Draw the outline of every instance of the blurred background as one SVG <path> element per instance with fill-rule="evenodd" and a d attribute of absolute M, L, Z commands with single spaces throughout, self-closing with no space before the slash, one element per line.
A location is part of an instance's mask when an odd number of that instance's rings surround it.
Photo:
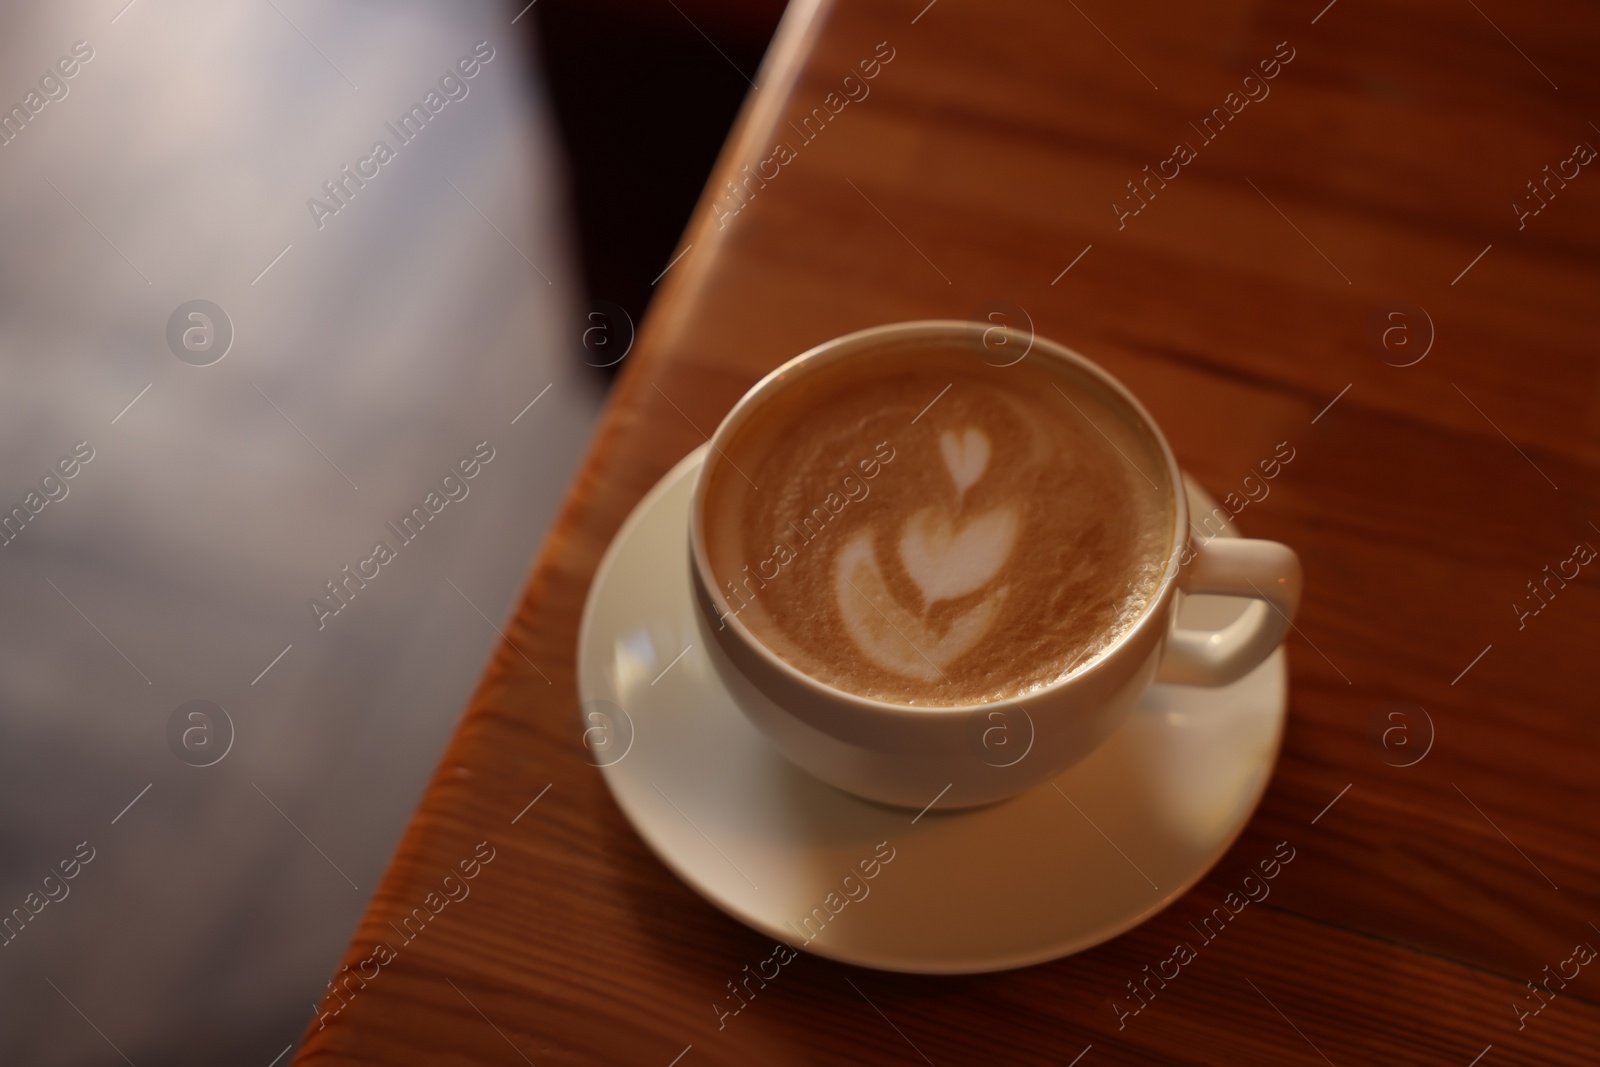
<path fill-rule="evenodd" d="M 597 413 L 783 11 L 779 1 L 687 0 L 312 4 L 308 1 L 99 0 L 0 9 L 0 803 L 0 1064 L 278 1063 L 298 1040 L 472 688 L 585 447 Z"/>

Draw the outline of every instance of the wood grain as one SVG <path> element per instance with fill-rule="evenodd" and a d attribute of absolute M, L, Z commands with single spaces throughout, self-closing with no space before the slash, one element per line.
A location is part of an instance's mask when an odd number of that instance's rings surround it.
<path fill-rule="evenodd" d="M 1512 1007 L 1581 941 L 1600 946 L 1600 726 L 1596 725 L 1600 584 L 1588 568 L 1520 626 L 1511 604 L 1581 540 L 1600 545 L 1599 176 L 1586 166 L 1520 227 L 1511 205 L 1580 141 L 1597 146 L 1600 19 L 1572 0 L 1531 8 L 1436 0 L 1114 5 L 971 0 L 796 0 L 638 340 L 556 529 L 541 550 L 518 609 L 345 958 L 352 967 L 481 840 L 497 850 L 471 887 L 304 1041 L 299 1063 L 621 1064 L 1418 1064 L 1595 1063 L 1600 1049 L 1600 972 L 1588 967 L 1521 1025 Z M 1291 644 L 1292 704 L 1281 761 L 1259 814 L 1202 885 L 1145 925 L 1095 951 L 1023 971 L 957 980 L 889 975 L 803 957 L 722 1031 L 710 1006 L 729 979 L 771 947 L 702 901 L 656 861 L 623 820 L 581 747 L 574 678 L 576 620 L 600 553 L 636 501 L 769 368 L 815 343 L 859 327 L 913 317 L 970 317 L 997 300 L 1025 309 L 1036 329 L 1097 359 L 1144 399 L 1187 467 L 1220 496 L 1285 440 L 1297 458 L 1239 520 L 1248 533 L 1294 544 L 1306 564 L 1306 599 Z M 1271 894 L 1132 1018 L 1113 1006 L 1278 841 L 1299 852 Z M 715 206 L 726 182 L 762 158 L 883 40 L 896 58 L 732 218 Z M 1437 339 L 1421 363 L 1392 367 L 1368 337 L 1374 316 L 1395 300 L 1425 307 Z M 1421 763 L 1391 767 L 1371 725 L 1392 701 L 1426 708 L 1436 737 Z M 1210 144 L 1190 129 L 1285 40 L 1295 56 Z M 1120 227 L 1111 203 L 1181 141 L 1196 142 L 1197 156 Z"/>

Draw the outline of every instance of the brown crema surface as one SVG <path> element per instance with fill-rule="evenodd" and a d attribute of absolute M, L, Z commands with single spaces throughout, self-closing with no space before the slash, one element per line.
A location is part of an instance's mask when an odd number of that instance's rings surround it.
<path fill-rule="evenodd" d="M 1011 367 L 991 367 L 973 348 L 919 346 L 865 354 L 801 374 L 757 408 L 708 464 L 706 543 L 713 571 L 733 613 L 768 648 L 819 681 L 859 695 L 901 704 L 948 706 L 1007 699 L 1049 684 L 1092 662 L 1140 617 L 1156 592 L 1170 546 L 1173 491 L 1161 456 L 1118 396 L 1075 368 L 1036 351 Z"/>

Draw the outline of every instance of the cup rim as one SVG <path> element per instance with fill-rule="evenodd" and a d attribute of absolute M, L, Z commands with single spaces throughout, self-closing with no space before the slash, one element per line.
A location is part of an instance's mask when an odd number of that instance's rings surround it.
<path fill-rule="evenodd" d="M 1031 705 L 1107 671 L 1119 652 L 1155 626 L 1169 626 L 1168 605 L 1187 547 L 1188 507 L 1179 465 L 1160 427 L 1133 393 L 1105 369 L 1067 346 L 1029 331 L 959 319 L 923 319 L 884 324 L 850 332 L 818 344 L 789 359 L 762 377 L 733 405 L 708 440 L 705 459 L 696 473 L 689 509 L 689 540 L 693 577 L 741 645 L 793 684 L 871 715 L 923 719 L 930 715 L 951 716 L 986 712 L 1005 705 Z M 1172 499 L 1169 551 L 1156 589 L 1137 620 L 1088 663 L 1036 689 L 1010 697 L 965 704 L 913 705 L 864 696 L 815 678 L 773 651 L 745 625 L 715 582 L 705 538 L 704 509 L 712 464 L 726 459 L 722 446 L 777 388 L 782 388 L 804 368 L 818 368 L 883 344 L 923 336 L 959 340 L 975 328 L 1005 333 L 1008 343 L 1022 343 L 1026 355 L 1038 348 L 1098 380 L 1131 410 L 1165 462 Z"/>

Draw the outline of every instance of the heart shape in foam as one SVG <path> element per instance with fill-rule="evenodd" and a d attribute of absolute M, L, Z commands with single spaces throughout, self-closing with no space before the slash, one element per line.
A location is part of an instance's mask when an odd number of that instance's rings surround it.
<path fill-rule="evenodd" d="M 940 434 L 940 447 L 943 458 L 956 486 L 958 495 L 964 494 L 985 472 L 992 451 L 988 437 L 979 429 L 970 427 L 958 434 L 948 431 Z"/>
<path fill-rule="evenodd" d="M 926 604 L 974 593 L 996 577 L 1011 552 L 1018 530 L 1018 517 L 1011 507 L 999 507 L 973 518 L 957 529 L 941 509 L 925 508 L 912 515 L 905 524 L 899 545 L 902 564 L 922 593 Z"/>

